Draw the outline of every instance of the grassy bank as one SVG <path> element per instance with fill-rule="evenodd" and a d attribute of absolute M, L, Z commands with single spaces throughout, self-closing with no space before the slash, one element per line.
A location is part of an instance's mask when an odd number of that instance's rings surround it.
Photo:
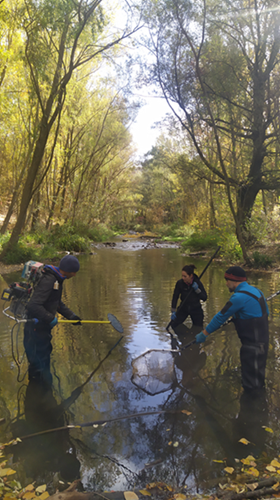
<path fill-rule="evenodd" d="M 101 225 L 94 228 L 90 228 L 80 223 L 75 225 L 66 224 L 62 226 L 57 225 L 53 227 L 48 231 L 40 227 L 35 231 L 27 233 L 20 237 L 19 242 L 8 252 L 3 261 L 6 265 L 17 264 L 31 260 L 42 261 L 42 262 L 56 260 L 60 260 L 62 251 L 89 253 L 91 250 L 91 242 L 103 242 L 113 237 L 116 233 L 105 226 Z M 8 232 L 0 237 L 0 252 L 10 238 L 10 233 Z"/>
<path fill-rule="evenodd" d="M 232 227 L 228 226 L 205 231 L 186 226 L 168 225 L 153 227 L 149 234 L 144 226 L 138 226 L 126 228 L 109 228 L 103 224 L 92 228 L 80 223 L 75 225 L 67 224 L 62 226 L 56 225 L 47 231 L 43 228 L 39 228 L 35 231 L 24 234 L 20 239 L 18 243 L 6 256 L 3 263 L 7 265 L 17 264 L 32 260 L 45 262 L 59 259 L 63 251 L 89 253 L 92 249 L 92 243 L 108 241 L 114 237 L 125 232 L 130 232 L 136 237 L 148 235 L 149 238 L 153 237 L 155 241 L 172 242 L 179 243 L 184 253 L 211 252 L 221 245 L 219 257 L 227 263 L 243 264 L 242 252 Z M 253 268 L 270 270 L 280 267 L 280 241 L 276 240 L 277 235 L 265 232 L 256 231 L 248 236 L 247 248 Z M 0 252 L 9 239 L 10 233 L 8 232 L 0 237 Z"/>

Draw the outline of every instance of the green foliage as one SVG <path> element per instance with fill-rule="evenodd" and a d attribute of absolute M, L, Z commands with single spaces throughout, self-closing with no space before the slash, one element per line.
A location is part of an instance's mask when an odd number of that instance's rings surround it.
<path fill-rule="evenodd" d="M 253 266 L 256 268 L 262 268 L 266 269 L 272 266 L 273 262 L 273 258 L 267 255 L 259 253 L 258 251 L 254 251 L 252 257 L 253 255 Z"/>
<path fill-rule="evenodd" d="M 65 235 L 60 237 L 56 242 L 56 245 L 58 249 L 62 250 L 80 252 L 85 252 L 89 250 L 89 246 L 90 242 L 88 238 L 78 235 L 72 235 L 68 234 L 70 235 Z"/>
<path fill-rule="evenodd" d="M 10 233 L 8 232 L 7 231 L 4 235 L 0 235 L 0 248 L 2 251 L 3 246 L 8 242 L 10 237 Z"/>
<path fill-rule="evenodd" d="M 200 232 L 195 232 L 185 241 L 182 244 L 183 249 L 187 250 L 196 251 L 212 249 L 216 248 L 219 245 L 220 235 L 218 230 L 212 230 L 214 231 L 209 230 L 204 232 L 198 233 Z"/>
<path fill-rule="evenodd" d="M 244 237 L 245 235 L 245 240 L 247 245 L 253 245 L 259 242 L 263 242 L 267 240 L 268 228 L 268 218 L 263 214 L 259 214 L 261 215 L 256 215 L 247 220 L 245 226 L 246 231 Z"/>
<path fill-rule="evenodd" d="M 115 232 L 104 225 L 103 224 L 99 224 L 99 225 L 93 228 L 88 228 L 87 233 L 88 236 L 91 241 L 100 242 L 106 241 L 106 240 L 110 238 L 116 234 Z"/>
<path fill-rule="evenodd" d="M 182 248 L 187 251 L 196 251 L 209 250 L 217 248 L 217 246 L 221 246 L 220 256 L 224 259 L 234 261 L 236 262 L 242 260 L 242 251 L 236 236 L 232 227 L 225 227 L 221 229 L 210 230 L 203 232 L 199 232 L 197 231 L 190 235 L 190 237 L 182 243 Z"/>
<path fill-rule="evenodd" d="M 18 240 L 20 241 L 14 245 L 5 256 L 3 260 L 5 264 L 12 264 L 23 263 L 30 260 L 38 260 L 38 251 L 34 251 L 34 250 L 31 246 L 27 246 L 22 240 Z"/>
<path fill-rule="evenodd" d="M 61 256 L 60 254 L 52 245 L 46 244 L 45 246 L 44 244 L 38 254 L 38 261 L 45 263 L 46 262 L 55 261 L 60 260 Z"/>
<path fill-rule="evenodd" d="M 242 250 L 239 243 L 233 228 L 226 227 L 220 230 L 220 236 L 219 243 L 221 247 L 220 255 L 223 259 L 235 262 L 241 261 L 243 258 Z"/>
<path fill-rule="evenodd" d="M 164 241 L 181 241 L 183 240 L 187 237 L 191 237 L 191 236 L 194 231 L 190 226 L 184 225 L 178 226 L 178 224 L 173 224 L 169 225 L 165 224 L 154 229 Z"/>
<path fill-rule="evenodd" d="M 92 228 L 82 223 L 71 224 L 71 222 L 64 225 L 56 225 L 49 232 L 43 228 L 37 228 L 36 231 L 28 233 L 22 236 L 19 241 L 8 253 L 4 259 L 5 264 L 13 264 L 22 263 L 31 260 L 35 260 L 43 262 L 55 260 L 59 260 L 61 251 L 86 252 L 90 250 L 90 245 L 91 241 L 105 241 L 110 237 L 114 236 L 114 232 L 106 226 L 102 224 Z M 9 240 L 10 232 L 0 236 L 0 249 L 2 249 Z"/>
<path fill-rule="evenodd" d="M 136 232 L 139 232 L 140 233 L 145 231 L 146 230 L 150 229 L 149 225 L 141 224 L 136 224 L 133 226 L 133 230 Z"/>
<path fill-rule="evenodd" d="M 71 250 L 68 248 L 61 248 L 61 246 L 75 244 L 75 238 L 77 241 L 77 246 L 81 246 L 81 250 L 75 250 L 72 247 L 72 250 L 76 251 L 86 251 L 90 241 L 104 241 L 112 236 L 116 233 L 103 224 L 98 224 L 97 226 L 91 227 L 85 224 L 80 222 L 75 223 L 67 223 L 61 226 L 58 224 L 52 228 L 50 232 L 48 237 L 48 241 L 56 246 L 61 249 L 66 250 Z"/>

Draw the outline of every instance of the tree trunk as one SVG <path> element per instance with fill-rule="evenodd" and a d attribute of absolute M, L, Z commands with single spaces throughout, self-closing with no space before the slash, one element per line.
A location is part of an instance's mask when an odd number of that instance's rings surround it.
<path fill-rule="evenodd" d="M 34 230 L 39 219 L 40 209 L 40 191 L 38 190 L 34 198 L 34 205 L 31 211 L 31 231 L 33 231 Z"/>
<path fill-rule="evenodd" d="M 22 196 L 18 218 L 14 228 L 10 239 L 8 243 L 5 247 L 0 255 L 0 259 L 3 259 L 9 250 L 18 242 L 21 232 L 25 225 L 26 218 L 28 207 L 32 197 L 32 193 L 34 184 L 36 177 L 38 171 L 43 157 L 49 133 L 50 128 L 48 124 L 46 119 L 43 118 L 41 124 L 40 134 L 37 142 L 35 148 L 34 153 L 28 175 L 24 184 L 23 189 Z"/>

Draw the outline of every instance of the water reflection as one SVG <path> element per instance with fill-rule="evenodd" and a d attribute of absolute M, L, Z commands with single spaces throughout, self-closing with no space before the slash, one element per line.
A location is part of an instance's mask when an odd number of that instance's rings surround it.
<path fill-rule="evenodd" d="M 38 480 L 47 473 L 59 473 L 62 479 L 66 481 L 72 481 L 80 476 L 80 463 L 76 456 L 76 450 L 69 438 L 69 431 L 66 430 L 54 432 L 49 434 L 44 434 L 43 431 L 65 426 L 65 415 L 64 402 L 58 404 L 54 396 L 51 382 L 51 375 L 49 372 L 49 377 L 39 378 L 32 378 L 27 385 L 24 402 L 24 419 L 17 419 L 12 426 L 12 430 L 14 437 L 22 436 L 22 442 L 14 449 L 14 461 L 24 461 L 24 465 L 27 476 Z M 28 438 L 30 434 L 42 433 L 42 435 Z"/>
<path fill-rule="evenodd" d="M 81 268 L 74 281 L 65 283 L 65 302 L 73 304 L 78 315 L 85 319 L 106 320 L 108 312 L 114 314 L 124 326 L 124 338 L 68 408 L 64 407 L 64 421 L 75 424 L 151 410 L 178 409 L 189 413 L 163 414 L 110 423 L 103 427 L 87 428 L 63 437 L 56 454 L 62 464 L 75 449 L 80 463 L 80 474 L 85 487 L 91 489 L 129 489 L 131 485 L 143 487 L 148 481 L 161 480 L 171 485 L 188 485 L 189 490 L 209 489 L 223 479 L 225 463 L 236 467 L 235 459 L 250 454 L 256 456 L 265 450 L 268 460 L 278 455 L 279 435 L 266 432 L 261 426 L 265 425 L 276 430 L 280 416 L 280 389 L 279 385 L 280 355 L 279 331 L 280 327 L 280 297 L 270 302 L 270 342 L 267 365 L 267 391 L 253 401 L 245 396 L 242 389 L 239 356 L 240 344 L 233 325 L 220 329 L 201 347 L 195 345 L 173 358 L 176 383 L 165 392 L 152 396 L 131 383 L 132 370 L 131 361 L 148 349 L 181 346 L 192 340 L 197 332 L 185 327 L 172 339 L 165 328 L 170 318 L 171 297 L 179 273 L 184 264 L 195 263 L 198 274 L 205 268 L 205 260 L 184 258 L 176 249 L 157 249 L 129 252 L 109 249 L 97 250 L 94 256 L 80 256 Z M 62 401 L 67 401 L 76 388 L 80 387 L 119 338 L 119 334 L 109 325 L 84 325 L 80 327 L 60 324 L 54 332 L 51 371 L 53 375 L 53 385 L 44 396 L 42 387 L 28 388 L 34 396 L 33 410 L 27 412 L 23 420 L 33 420 L 32 429 L 24 428 L 25 433 L 33 432 L 36 427 L 35 414 L 41 410 L 34 400 L 46 401 L 55 414 Z M 0 362 L 1 391 L 0 418 L 13 419 L 16 413 L 18 385 L 16 378 L 17 371 L 11 354 L 10 329 L 12 325 L 10 320 L 2 318 L 1 325 Z M 202 278 L 209 297 L 204 306 L 205 324 L 220 310 L 230 296 L 224 281 L 224 267 L 214 262 Z M 41 473 L 41 485 L 44 479 L 43 467 L 38 463 L 38 452 L 43 446 L 25 442 L 27 451 L 21 454 L 21 471 L 23 483 L 35 479 L 35 474 Z M 249 283 L 258 286 L 267 297 L 280 288 L 280 277 L 275 273 L 249 273 Z M 17 469 L 19 457 L 13 448 L 13 468 Z M 4 288 L 19 277 L 13 276 L 0 285 Z M 244 437 L 253 444 L 245 445 L 237 441 Z M 51 416 L 45 425 L 54 426 Z M 22 333 L 19 333 L 19 346 L 23 344 Z M 43 442 L 53 444 L 49 435 Z M 10 440 L 9 427 L 6 432 L 6 440 Z M 26 363 L 22 367 L 22 374 L 28 368 Z M 14 435 L 24 434 L 15 430 Z M 42 455 L 42 464 L 47 462 Z"/>
<path fill-rule="evenodd" d="M 182 372 L 180 385 L 186 389 L 191 396 L 195 399 L 196 403 L 205 416 L 205 422 L 212 431 L 224 452 L 228 465 L 236 466 L 236 459 L 240 459 L 245 457 L 250 454 L 255 457 L 259 457 L 264 449 L 265 442 L 267 435 L 265 428 L 268 424 L 268 408 L 267 393 L 265 388 L 253 391 L 241 391 L 239 402 L 239 410 L 236 416 L 230 419 L 230 425 L 225 425 L 220 423 L 216 417 L 217 413 L 226 418 L 216 394 L 214 386 L 209 387 L 199 374 L 206 362 L 207 357 L 205 351 L 201 351 L 197 345 L 194 345 L 175 356 L 175 364 Z M 179 337 L 180 342 L 173 337 L 170 344 L 175 348 L 182 347 L 192 339 L 196 332 L 181 325 L 180 330 L 175 331 Z M 191 392 L 190 389 L 197 387 L 197 379 L 204 383 L 210 398 L 205 399 L 200 395 Z"/>

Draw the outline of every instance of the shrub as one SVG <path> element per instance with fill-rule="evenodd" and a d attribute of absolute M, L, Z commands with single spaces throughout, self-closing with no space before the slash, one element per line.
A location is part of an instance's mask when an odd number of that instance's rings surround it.
<path fill-rule="evenodd" d="M 89 248 L 90 242 L 88 238 L 86 237 L 81 236 L 77 234 L 69 234 L 61 237 L 56 240 L 55 245 L 58 249 L 68 251 L 82 252 L 86 252 Z"/>
<path fill-rule="evenodd" d="M 182 244 L 183 249 L 189 249 L 192 251 L 197 251 L 211 249 L 215 248 L 219 245 L 220 235 L 218 230 L 214 230 L 212 231 L 206 231 L 202 233 L 195 232 L 185 241 Z"/>
<path fill-rule="evenodd" d="M 46 244 L 41 249 L 39 253 L 38 258 L 39 261 L 45 263 L 43 262 L 53 261 L 57 261 L 61 259 L 61 255 L 60 254 L 52 245 Z"/>
<path fill-rule="evenodd" d="M 100 242 L 106 241 L 108 239 L 114 236 L 115 235 L 114 231 L 113 231 L 106 226 L 102 224 L 99 224 L 99 225 L 95 227 L 89 228 L 87 233 L 88 237 L 91 241 Z"/>
<path fill-rule="evenodd" d="M 4 235 L 0 235 L 0 247 L 2 251 L 3 246 L 8 242 L 10 237 L 10 233 L 8 232 L 7 231 Z"/>
<path fill-rule="evenodd" d="M 224 228 L 220 233 L 220 240 L 221 250 L 220 254 L 224 259 L 237 262 L 243 259 L 242 249 L 236 237 L 235 233 Z"/>
<path fill-rule="evenodd" d="M 267 269 L 267 268 L 272 266 L 273 262 L 273 259 L 270 257 L 264 254 L 262 254 L 257 251 L 255 251 L 252 256 L 253 256 L 253 264 L 255 268 L 262 268 Z"/>
<path fill-rule="evenodd" d="M 268 227 L 268 217 L 263 214 L 258 215 L 260 216 L 255 216 L 247 220 L 245 226 L 245 231 L 243 234 L 245 242 L 247 246 L 251 246 L 259 242 L 263 242 L 267 241 Z"/>
<path fill-rule="evenodd" d="M 4 264 L 14 264 L 23 263 L 30 260 L 38 260 L 38 250 L 36 251 L 31 247 L 26 246 L 25 242 L 19 241 L 18 243 L 13 246 L 5 256 L 3 260 Z"/>
<path fill-rule="evenodd" d="M 190 237 L 194 231 L 190 226 L 183 225 L 179 226 L 176 224 L 169 225 L 165 225 L 159 226 L 154 229 L 158 233 L 162 240 L 168 241 L 172 240 L 173 241 L 181 241 L 185 239 L 186 237 Z"/>

